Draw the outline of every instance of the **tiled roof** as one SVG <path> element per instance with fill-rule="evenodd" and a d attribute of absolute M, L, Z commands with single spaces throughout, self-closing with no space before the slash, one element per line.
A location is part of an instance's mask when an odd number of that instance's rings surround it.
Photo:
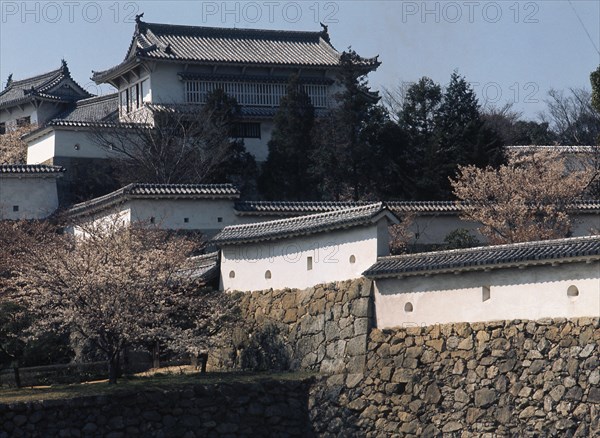
<path fill-rule="evenodd" d="M 253 64 L 271 65 L 314 66 L 332 67 L 340 65 L 340 53 L 328 42 L 329 38 L 325 31 L 317 32 L 224 28 L 147 23 L 138 20 L 135 32 L 124 62 L 106 71 L 94 72 L 93 81 L 102 82 L 128 69 L 138 59 L 196 62 L 203 63 Z M 376 58 L 360 60 L 368 68 L 375 68 L 381 63 Z"/>
<path fill-rule="evenodd" d="M 75 216 L 97 212 L 109 207 L 126 201 L 130 199 L 148 198 L 153 199 L 235 199 L 239 198 L 240 193 L 236 187 L 231 184 L 155 184 L 133 183 L 106 195 L 72 206 L 67 213 L 71 216 Z"/>
<path fill-rule="evenodd" d="M 191 260 L 193 267 L 190 272 L 188 272 L 192 279 L 199 280 L 205 283 L 218 277 L 219 273 L 219 252 L 217 251 L 211 253 L 193 257 Z"/>
<path fill-rule="evenodd" d="M 0 92 L 0 107 L 6 107 L 30 100 L 35 97 L 43 99 L 70 102 L 83 97 L 93 96 L 81 87 L 71 78 L 69 70 L 64 60 L 62 66 L 55 70 L 28 78 L 21 80 L 13 80 L 9 81 L 5 89 Z M 76 86 L 77 95 L 66 95 L 56 92 L 52 92 L 52 88 L 56 87 L 63 79 L 70 79 Z"/>
<path fill-rule="evenodd" d="M 116 122 L 118 113 L 118 93 L 111 94 L 80 100 L 73 104 L 64 112 L 58 115 L 51 120 L 47 125 L 54 126 L 85 126 L 91 123 L 106 121 L 109 122 Z"/>
<path fill-rule="evenodd" d="M 60 166 L 53 166 L 38 164 L 0 164 L 0 174 L 20 175 L 27 174 L 56 174 L 65 172 L 64 168 Z"/>
<path fill-rule="evenodd" d="M 267 215 L 282 216 L 302 214 L 308 214 L 339 210 L 348 208 L 362 206 L 370 203 L 367 201 L 242 201 L 235 204 L 235 209 L 239 215 Z M 458 213 L 461 207 L 452 201 L 387 201 L 386 206 L 392 211 L 396 213 Z"/>
<path fill-rule="evenodd" d="M 453 201 L 390 201 L 385 203 L 394 211 L 400 213 L 459 213 L 461 209 L 460 205 Z"/>
<path fill-rule="evenodd" d="M 424 253 L 385 257 L 380 258 L 377 263 L 362 274 L 371 278 L 399 277 L 405 276 L 457 272 L 469 270 L 485 270 L 522 265 L 533 265 L 558 263 L 570 260 L 588 260 L 593 259 L 600 260 L 600 236 L 583 237 L 502 245 Z"/>
<path fill-rule="evenodd" d="M 372 223 L 383 215 L 393 222 L 398 221 L 382 203 L 378 202 L 365 205 L 317 214 L 302 216 L 286 219 L 226 227 L 216 236 L 212 239 L 212 243 L 219 245 L 242 243 L 257 242 L 312 234 L 368 224 Z"/>
<path fill-rule="evenodd" d="M 518 152 L 547 151 L 557 151 L 563 153 L 588 153 L 598 151 L 600 148 L 600 146 L 595 146 L 591 145 L 587 146 L 571 145 L 508 145 L 504 147 L 509 151 Z"/>
<path fill-rule="evenodd" d="M 236 203 L 234 208 L 239 215 L 258 215 L 262 216 L 266 215 L 283 216 L 305 214 L 311 214 L 335 211 L 370 204 L 366 202 L 356 202 L 350 201 L 346 202 L 326 201 L 241 201 Z"/>
<path fill-rule="evenodd" d="M 237 215 L 284 216 L 304 214 L 310 214 L 337 210 L 369 204 L 366 201 L 247 201 L 241 201 L 234 204 Z M 399 214 L 406 213 L 459 214 L 462 208 L 460 204 L 453 201 L 386 201 L 386 206 L 395 213 Z M 572 203 L 572 210 L 576 212 L 600 211 L 600 200 L 579 200 Z"/>

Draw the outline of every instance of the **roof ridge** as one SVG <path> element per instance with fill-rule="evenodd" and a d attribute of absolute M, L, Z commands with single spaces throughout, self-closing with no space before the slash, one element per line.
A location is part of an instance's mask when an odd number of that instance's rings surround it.
<path fill-rule="evenodd" d="M 408 258 L 422 256 L 429 256 L 431 257 L 440 254 L 462 254 L 474 252 L 478 252 L 483 250 L 494 251 L 505 249 L 524 247 L 533 247 L 531 248 L 546 246 L 556 245 L 568 242 L 595 240 L 600 240 L 600 235 L 592 235 L 590 236 L 582 236 L 565 238 L 512 243 L 506 244 L 482 246 L 434 251 L 415 253 L 394 255 L 390 256 L 380 257 L 379 260 L 391 260 L 403 258 Z"/>
<path fill-rule="evenodd" d="M 111 205 L 124 197 L 130 196 L 135 197 L 140 197 L 146 195 L 150 197 L 164 195 L 170 195 L 179 196 L 183 195 L 216 197 L 214 196 L 223 196 L 225 200 L 234 197 L 239 197 L 240 193 L 236 186 L 230 183 L 220 184 L 164 184 L 142 183 L 131 183 L 105 195 L 72 205 L 69 209 L 69 213 L 78 214 L 77 210 L 85 210 L 89 207 L 97 206 L 99 208 L 105 205 Z M 179 188 L 191 190 L 197 189 L 201 189 L 213 190 L 213 192 L 203 193 L 135 193 L 136 189 L 159 189 L 166 190 Z M 218 190 L 226 191 L 219 193 Z"/>
<path fill-rule="evenodd" d="M 301 30 L 266 29 L 252 28 L 237 28 L 210 26 L 204 26 L 180 24 L 159 23 L 143 22 L 143 31 L 149 30 L 152 31 L 152 27 L 177 29 L 190 31 L 197 30 L 204 30 L 217 33 L 228 33 L 226 32 L 242 33 L 247 32 L 260 34 L 262 33 L 267 34 L 294 35 L 301 36 L 301 35 L 321 37 L 322 35 L 322 30 L 317 31 Z"/>
<path fill-rule="evenodd" d="M 41 164 L 34 164 L 16 163 L 11 164 L 0 164 L 0 173 L 60 173 L 65 172 L 65 168 L 61 166 Z"/>
<path fill-rule="evenodd" d="M 88 105 L 106 100 L 108 100 L 118 98 L 118 92 L 113 92 L 115 93 L 111 93 L 102 95 L 98 95 L 76 101 L 75 104 L 77 106 L 83 106 Z"/>
<path fill-rule="evenodd" d="M 23 79 L 19 79 L 17 80 L 13 79 L 9 87 L 14 87 L 15 84 L 21 84 L 19 83 L 29 82 L 35 79 L 41 79 L 45 77 L 49 78 L 62 73 L 62 67 L 57 68 L 48 72 L 37 74 Z"/>
<path fill-rule="evenodd" d="M 283 223 L 290 223 L 305 220 L 308 218 L 318 218 L 332 216 L 347 212 L 352 212 L 359 209 L 367 209 L 379 205 L 382 210 L 385 206 L 383 202 L 379 201 L 374 203 L 330 211 L 308 215 L 296 216 L 289 218 L 280 219 L 269 221 L 254 222 L 247 224 L 243 224 L 231 225 L 223 228 L 229 230 L 236 230 L 241 228 L 258 227 L 261 225 L 267 224 L 271 225 Z"/>

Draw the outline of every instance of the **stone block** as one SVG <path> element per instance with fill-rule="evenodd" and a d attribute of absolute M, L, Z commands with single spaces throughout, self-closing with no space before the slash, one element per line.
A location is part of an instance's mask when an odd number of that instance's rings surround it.
<path fill-rule="evenodd" d="M 365 335 L 368 333 L 369 325 L 369 319 L 367 318 L 357 318 L 354 322 L 354 334 L 357 335 Z"/>
<path fill-rule="evenodd" d="M 346 371 L 350 373 L 360 373 L 364 372 L 365 368 L 366 360 L 366 355 L 357 356 L 353 357 L 347 359 L 346 367 Z"/>
<path fill-rule="evenodd" d="M 350 311 L 353 316 L 361 318 L 368 318 L 369 314 L 368 311 L 370 302 L 370 298 L 361 298 L 354 300 L 351 304 L 351 309 Z"/>
<path fill-rule="evenodd" d="M 441 391 L 436 383 L 431 383 L 427 388 L 424 399 L 426 403 L 435 405 L 439 403 L 442 397 Z"/>
<path fill-rule="evenodd" d="M 442 432 L 447 433 L 451 433 L 456 432 L 463 429 L 463 425 L 460 422 L 456 421 L 450 421 L 445 424 L 444 424 L 442 428 Z"/>
<path fill-rule="evenodd" d="M 498 397 L 496 391 L 492 389 L 487 388 L 483 388 L 475 391 L 475 406 L 484 408 L 489 406 L 496 402 Z"/>
<path fill-rule="evenodd" d="M 351 356 L 357 356 L 366 354 L 367 340 L 367 335 L 361 335 L 353 338 L 348 341 L 346 349 L 346 355 Z"/>

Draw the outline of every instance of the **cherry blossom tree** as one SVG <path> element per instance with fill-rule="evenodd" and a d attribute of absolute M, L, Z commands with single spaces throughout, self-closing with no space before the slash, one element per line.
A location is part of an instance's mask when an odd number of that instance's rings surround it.
<path fill-rule="evenodd" d="M 568 214 L 573 202 L 582 196 L 597 175 L 592 166 L 588 166 L 582 162 L 580 168 L 567 170 L 566 165 L 567 158 L 559 152 L 551 150 L 534 149 L 527 152 L 513 153 L 508 158 L 508 163 L 497 168 L 487 167 L 483 169 L 471 165 L 459 167 L 458 177 L 451 181 L 454 193 L 461 203 L 463 219 L 480 222 L 483 226 L 478 230 L 493 244 L 540 240 L 565 237 L 569 235 L 572 224 Z"/>
<path fill-rule="evenodd" d="M 12 164 L 25 163 L 27 155 L 27 144 L 20 138 L 37 127 L 34 125 L 20 126 L 13 130 L 10 130 L 5 133 L 0 135 L 0 164 Z"/>
<path fill-rule="evenodd" d="M 193 292 L 198 285 L 194 277 L 193 261 L 189 256 L 199 247 L 196 241 L 167 232 L 135 226 L 123 226 L 119 220 L 83 225 L 85 238 L 77 239 L 70 235 L 54 235 L 41 244 L 34 244 L 19 253 L 18 281 L 21 286 L 21 299 L 36 317 L 32 329 L 35 335 L 58 327 L 67 329 L 96 346 L 106 357 L 109 364 L 109 383 L 117 383 L 120 357 L 125 348 L 145 345 L 158 341 L 170 343 L 177 349 L 192 349 L 201 336 L 209 334 L 204 328 L 211 325 L 203 318 L 211 318 L 215 325 L 229 307 L 229 297 L 221 293 L 203 294 Z M 195 314 L 194 309 L 211 306 L 214 312 L 198 312 L 196 319 L 184 320 L 179 310 L 187 309 L 188 315 Z M 218 333 L 218 326 L 209 333 Z"/>

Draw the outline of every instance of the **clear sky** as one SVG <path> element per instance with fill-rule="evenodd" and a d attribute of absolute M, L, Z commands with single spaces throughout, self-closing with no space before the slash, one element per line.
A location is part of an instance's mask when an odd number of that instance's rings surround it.
<path fill-rule="evenodd" d="M 589 87 L 589 74 L 600 65 L 600 0 L 488 1 L 259 1 L 247 2 L 197 1 L 51 1 L 29 2 L 0 0 L 0 78 L 3 88 L 10 72 L 15 80 L 56 68 L 66 58 L 74 78 L 94 94 L 107 93 L 108 89 L 98 88 L 90 80 L 91 70 L 104 70 L 122 61 L 134 30 L 134 14 L 144 12 L 144 21 L 195 25 L 304 30 L 320 30 L 319 21 L 328 24 L 332 43 L 339 51 L 351 47 L 364 57 L 379 55 L 383 66 L 369 76 L 371 85 L 378 89 L 416 80 L 423 76 L 429 76 L 438 83 L 446 84 L 455 68 L 472 83 L 482 104 L 485 100 L 500 105 L 511 101 L 528 119 L 536 119 L 549 88 Z"/>

